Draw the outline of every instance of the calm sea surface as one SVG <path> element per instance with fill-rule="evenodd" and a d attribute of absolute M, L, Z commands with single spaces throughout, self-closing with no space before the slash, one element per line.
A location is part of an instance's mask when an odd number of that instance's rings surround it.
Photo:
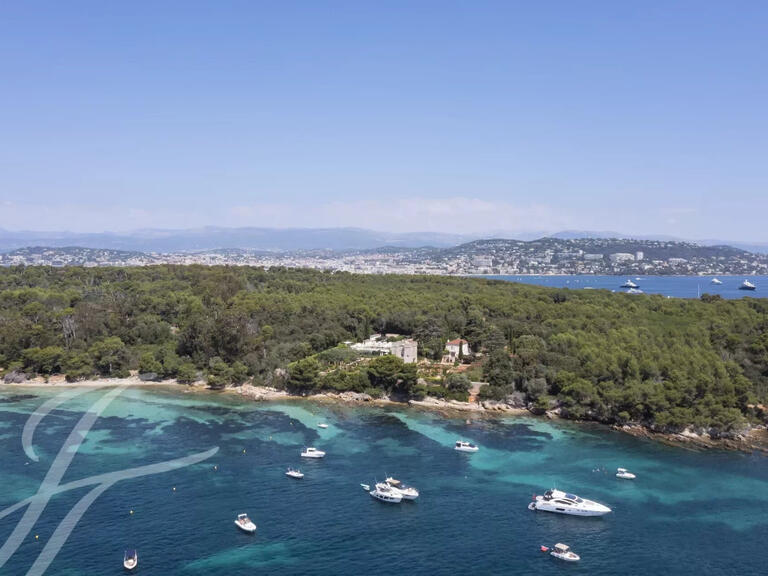
<path fill-rule="evenodd" d="M 702 293 L 716 294 L 729 299 L 745 297 L 768 297 L 768 276 L 751 276 L 747 277 L 723 276 L 718 277 L 722 285 L 711 284 L 712 276 L 647 276 L 633 277 L 578 275 L 550 276 L 526 276 L 491 275 L 483 277 L 494 279 L 575 290 L 588 289 L 602 289 L 625 293 L 627 288 L 620 288 L 630 278 L 645 294 L 660 294 L 666 296 L 682 298 L 696 298 Z M 738 290 L 745 278 L 757 286 L 755 291 Z"/>
<path fill-rule="evenodd" d="M 727 452 L 702 453 L 667 447 L 597 427 L 554 423 L 530 418 L 448 419 L 412 410 L 336 407 L 303 402 L 258 404 L 223 395 L 132 388 L 115 399 L 88 434 L 62 482 L 174 458 L 218 446 L 221 450 L 212 459 L 178 471 L 120 482 L 101 495 L 81 519 L 46 574 L 70 576 L 122 574 L 123 549 L 139 549 L 139 574 L 162 575 L 300 574 L 311 575 L 411 574 L 620 575 L 765 575 L 768 563 L 768 457 Z M 35 493 L 65 437 L 88 407 L 105 393 L 94 390 L 60 407 L 41 422 L 33 441 L 40 462 L 30 462 L 21 447 L 22 428 L 31 412 L 59 391 L 0 387 L 0 510 Z M 90 488 L 84 488 L 55 496 L 19 549 L 0 574 L 24 575 L 66 513 Z M 603 502 L 615 511 L 605 518 L 574 518 L 526 510 L 532 494 L 554 486 Z M 393 505 L 376 502 L 358 486 L 389 474 L 411 482 L 422 491 L 418 502 Z M 579 564 L 565 564 L 539 551 L 539 546 L 565 542 L 583 557 Z M 232 521 L 239 512 L 248 512 L 259 526 L 255 537 L 238 532 Z M 455 452 L 451 445 L 458 437 L 476 441 L 482 449 L 474 456 Z M 314 445 L 328 452 L 325 460 L 300 462 L 299 453 L 304 445 Z M 18 512 L 0 521 L 0 543 L 4 542 L 23 513 Z M 620 465 L 638 473 L 636 481 L 622 481 L 612 475 Z M 298 482 L 283 475 L 287 465 L 300 466 L 307 476 Z M 321 421 L 331 424 L 327 431 L 316 427 Z"/>

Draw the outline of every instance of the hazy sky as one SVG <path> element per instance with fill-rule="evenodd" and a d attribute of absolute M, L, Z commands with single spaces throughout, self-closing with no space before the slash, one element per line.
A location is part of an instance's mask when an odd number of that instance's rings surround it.
<path fill-rule="evenodd" d="M 432 230 L 463 232 L 582 229 L 768 241 L 768 2 L 530 1 L 434 0 L 271 1 L 45 2 L 10 0 L 0 4 L 0 228 L 15 229 L 124 230 L 144 227 L 243 226 L 356 226 L 395 231 Z"/>

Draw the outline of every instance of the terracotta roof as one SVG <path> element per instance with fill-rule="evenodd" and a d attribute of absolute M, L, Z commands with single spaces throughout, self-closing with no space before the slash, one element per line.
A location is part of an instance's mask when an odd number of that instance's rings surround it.
<path fill-rule="evenodd" d="M 446 344 L 449 345 L 458 345 L 467 344 L 469 343 L 465 340 L 461 339 L 456 339 L 451 341 L 450 341 Z"/>

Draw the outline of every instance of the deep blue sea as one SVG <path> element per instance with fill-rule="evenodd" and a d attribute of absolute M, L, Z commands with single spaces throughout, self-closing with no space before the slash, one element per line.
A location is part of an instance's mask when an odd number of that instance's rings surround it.
<path fill-rule="evenodd" d="M 599 427 L 517 417 L 451 419 L 411 409 L 334 406 L 309 402 L 253 403 L 232 395 L 164 389 L 130 388 L 113 400 L 86 436 L 62 482 L 171 459 L 218 446 L 220 451 L 209 460 L 171 472 L 121 481 L 100 495 L 82 517 L 45 574 L 66 576 L 122 574 L 123 549 L 135 547 L 139 552 L 139 575 L 178 575 L 286 574 L 295 575 L 440 575 L 445 574 L 524 575 L 759 575 L 768 569 L 768 457 L 731 452 L 698 452 L 669 447 Z M 34 494 L 65 439 L 84 411 L 106 393 L 95 389 L 61 406 L 41 421 L 32 440 L 40 461 L 32 462 L 21 448 L 22 429 L 30 414 L 59 390 L 0 387 L 0 510 Z M 55 495 L 0 574 L 24 575 L 60 522 L 89 487 Z M 605 518 L 574 518 L 527 510 L 531 496 L 554 486 L 605 503 L 615 511 Z M 420 488 L 421 496 L 417 502 L 394 505 L 374 501 L 358 484 L 383 479 L 389 473 Z M 565 564 L 539 551 L 539 546 L 567 542 L 583 559 L 577 564 Z M 258 525 L 258 534 L 249 537 L 232 524 L 239 512 L 248 512 Z M 4 542 L 22 516 L 20 511 L 0 520 L 0 545 Z M 461 437 L 480 444 L 480 452 L 472 455 L 455 452 L 451 444 Z M 306 444 L 328 451 L 325 460 L 300 461 L 299 453 Z M 613 474 L 620 465 L 638 473 L 635 481 L 618 480 Z M 283 475 L 287 466 L 300 466 L 307 476 L 298 482 Z M 316 427 L 321 421 L 331 425 L 325 431 Z"/>
<path fill-rule="evenodd" d="M 723 284 L 717 285 L 710 283 L 714 276 L 646 276 L 634 277 L 587 275 L 569 275 L 553 276 L 549 275 L 533 276 L 507 275 L 489 275 L 485 278 L 576 290 L 589 289 L 601 289 L 619 292 L 626 292 L 627 288 L 620 288 L 630 278 L 645 294 L 657 294 L 679 298 L 696 298 L 704 293 L 717 294 L 725 298 L 732 299 L 746 297 L 768 297 L 768 276 L 717 276 Z M 757 286 L 755 291 L 738 290 L 745 278 Z"/>

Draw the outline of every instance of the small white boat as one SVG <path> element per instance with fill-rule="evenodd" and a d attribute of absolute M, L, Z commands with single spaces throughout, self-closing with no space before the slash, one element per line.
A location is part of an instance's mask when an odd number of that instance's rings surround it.
<path fill-rule="evenodd" d="M 290 477 L 293 478 L 297 479 L 301 479 L 305 476 L 304 475 L 299 469 L 294 469 L 289 467 L 285 474 Z"/>
<path fill-rule="evenodd" d="M 399 491 L 385 483 L 376 483 L 374 489 L 369 492 L 372 497 L 380 501 L 390 503 L 400 503 L 403 498 Z"/>
<path fill-rule="evenodd" d="M 324 423 L 319 423 L 317 428 L 326 429 L 328 428 L 328 424 Z"/>
<path fill-rule="evenodd" d="M 137 567 L 138 563 L 138 557 L 137 550 L 133 549 L 124 551 L 124 558 L 123 565 L 126 570 L 132 571 Z"/>
<path fill-rule="evenodd" d="M 630 279 L 628 279 L 625 283 L 620 286 L 622 288 L 637 288 L 640 286 L 639 285 L 635 283 Z"/>
<path fill-rule="evenodd" d="M 752 291 L 756 290 L 756 285 L 745 279 L 743 283 L 739 286 L 739 290 L 745 290 Z"/>
<path fill-rule="evenodd" d="M 623 468 L 618 468 L 617 470 L 616 477 L 624 479 L 635 479 L 636 475 L 635 474 L 628 471 L 627 469 Z"/>
<path fill-rule="evenodd" d="M 252 522 L 246 514 L 239 514 L 235 522 L 238 528 L 247 533 L 251 534 L 256 532 L 257 528 L 256 524 Z"/>
<path fill-rule="evenodd" d="M 561 543 L 557 543 L 550 552 L 550 555 L 554 557 L 565 561 L 574 562 L 580 560 L 580 556 L 575 553 L 571 551 L 570 547 L 566 545 Z"/>
<path fill-rule="evenodd" d="M 711 280 L 711 284 L 716 285 L 720 285 L 723 283 L 718 278 L 714 278 Z"/>
<path fill-rule="evenodd" d="M 387 477 L 385 481 L 389 486 L 395 488 L 401 495 L 404 500 L 416 500 L 419 496 L 419 491 L 415 488 L 411 486 L 406 485 L 399 480 L 392 477 Z"/>
<path fill-rule="evenodd" d="M 538 510 L 562 514 L 581 516 L 602 516 L 611 512 L 610 508 L 597 502 L 581 498 L 573 494 L 566 493 L 556 489 L 546 491 L 544 495 L 536 495 L 528 507 L 531 510 Z"/>
<path fill-rule="evenodd" d="M 461 440 L 457 440 L 455 444 L 454 449 L 458 451 L 473 453 L 478 451 L 479 447 L 469 442 Z"/>
<path fill-rule="evenodd" d="M 641 289 L 637 288 L 629 288 L 626 293 L 629 294 L 642 294 L 644 293 Z"/>
<path fill-rule="evenodd" d="M 369 485 L 364 483 L 361 483 L 360 485 L 364 491 L 368 492 L 371 490 Z"/>
<path fill-rule="evenodd" d="M 301 453 L 301 457 L 308 458 L 321 458 L 325 457 L 326 453 L 313 447 L 307 447 Z"/>

